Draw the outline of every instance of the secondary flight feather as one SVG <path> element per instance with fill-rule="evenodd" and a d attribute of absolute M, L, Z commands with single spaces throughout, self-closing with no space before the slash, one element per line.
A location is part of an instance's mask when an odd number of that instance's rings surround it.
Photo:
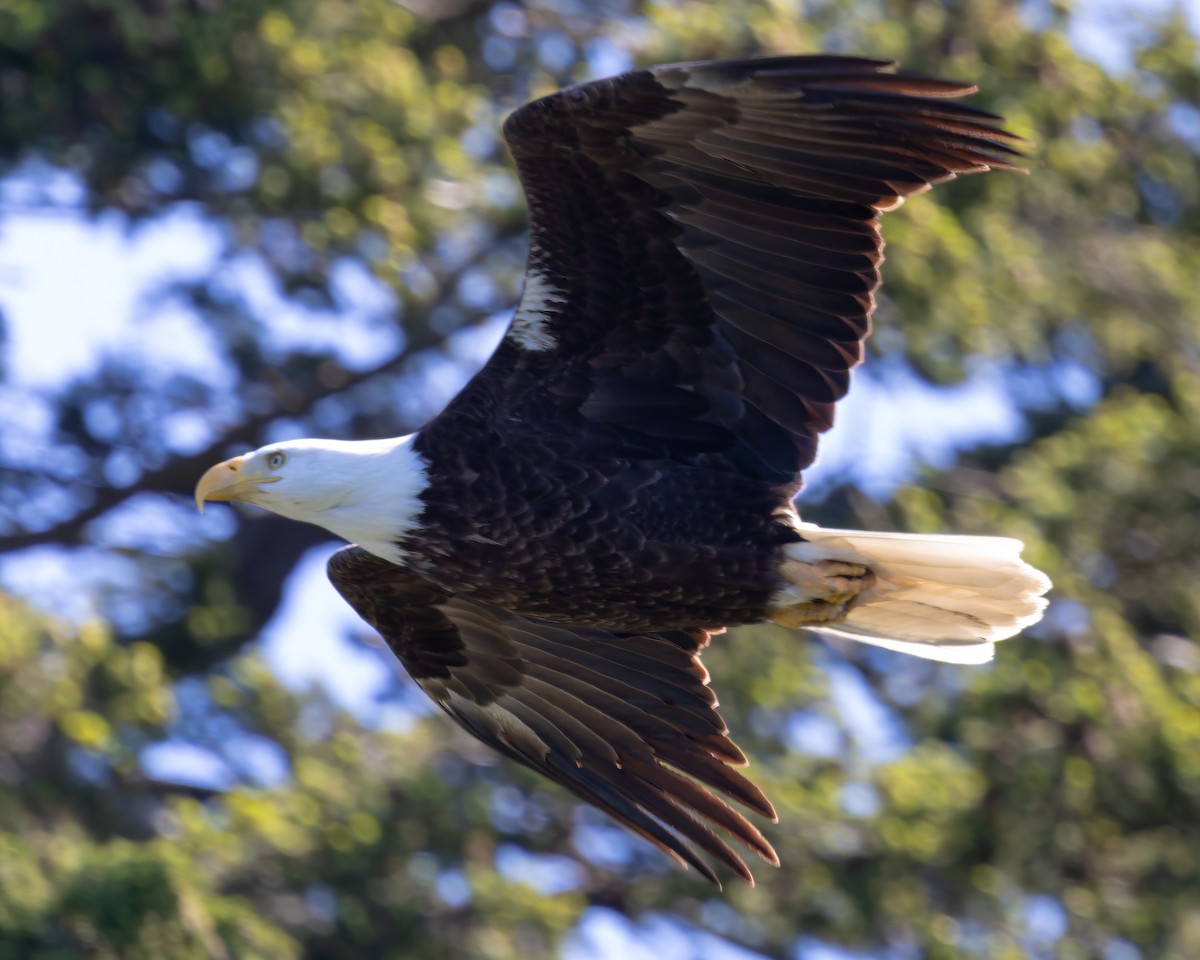
<path fill-rule="evenodd" d="M 777 864 L 771 844 L 734 804 L 774 819 L 768 798 L 736 769 L 746 762 L 719 716 L 700 656 L 710 637 L 728 626 L 764 622 L 815 629 L 936 660 L 974 664 L 991 658 L 994 644 L 1040 618 L 1050 581 L 1022 560 L 1015 539 L 826 530 L 801 521 L 793 502 L 868 336 L 882 253 L 879 216 L 912 195 L 959 174 L 1011 167 L 1016 152 L 998 117 L 955 101 L 973 87 L 894 72 L 886 62 L 834 55 L 664 65 L 568 88 L 518 109 L 503 126 L 530 208 L 530 252 L 523 297 L 494 356 L 440 415 L 411 437 L 364 441 L 307 440 L 274 444 L 214 466 L 197 485 L 196 501 L 237 499 L 322 526 L 352 543 L 329 561 L 330 579 L 441 708 L 480 740 L 549 777 L 717 883 L 706 853 L 752 883 L 750 871 L 730 840 Z"/>

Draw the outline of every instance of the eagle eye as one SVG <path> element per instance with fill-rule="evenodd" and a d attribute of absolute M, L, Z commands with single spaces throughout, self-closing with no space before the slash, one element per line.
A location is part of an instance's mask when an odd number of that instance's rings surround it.
<path fill-rule="evenodd" d="M 273 470 L 277 470 L 286 463 L 287 457 L 284 453 L 277 451 L 272 453 L 268 456 L 267 463 L 268 467 Z"/>

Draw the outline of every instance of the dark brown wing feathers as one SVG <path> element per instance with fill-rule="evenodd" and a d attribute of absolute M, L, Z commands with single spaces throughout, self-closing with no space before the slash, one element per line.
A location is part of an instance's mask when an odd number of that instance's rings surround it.
<path fill-rule="evenodd" d="M 953 101 L 975 88 L 951 81 L 892 73 L 887 62 L 843 57 L 811 56 L 664 66 L 570 88 L 517 110 L 504 126 L 531 208 L 531 268 L 567 294 L 548 320 L 557 342 L 553 364 L 573 387 L 555 394 L 560 403 L 589 415 L 587 373 L 611 369 L 623 377 L 657 355 L 672 361 L 654 365 L 660 385 L 667 378 L 689 390 L 694 402 L 660 409 L 654 439 L 679 438 L 675 454 L 789 485 L 815 456 L 817 435 L 832 424 L 833 405 L 848 390 L 849 370 L 861 360 L 882 258 L 877 214 L 953 175 L 1013 165 L 1015 137 L 1001 129 L 996 116 Z M 611 374 L 589 386 L 609 394 L 607 424 L 623 428 L 632 445 L 638 440 L 638 418 L 610 400 L 623 384 Z M 537 382 L 554 393 L 554 375 L 537 366 Z M 720 429 L 699 433 L 684 426 L 698 420 Z"/>
<path fill-rule="evenodd" d="M 715 825 L 773 864 L 778 861 L 770 845 L 749 821 L 712 792 L 719 791 L 772 820 L 775 812 L 764 794 L 730 765 L 746 763 L 720 718 L 698 654 L 708 637 L 700 631 L 624 636 L 591 629 L 579 630 L 522 618 L 449 595 L 409 569 L 392 564 L 353 546 L 337 552 L 329 563 L 329 576 L 341 594 L 382 636 L 420 685 L 445 711 L 479 739 L 563 785 L 716 883 L 717 877 L 686 841 L 711 854 L 745 879 L 753 880 L 742 858 L 709 828 Z"/>

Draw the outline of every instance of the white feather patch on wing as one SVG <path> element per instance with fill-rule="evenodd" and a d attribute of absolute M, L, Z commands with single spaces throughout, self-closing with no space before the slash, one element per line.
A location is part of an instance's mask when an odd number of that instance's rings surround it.
<path fill-rule="evenodd" d="M 530 264 L 526 275 L 524 289 L 506 336 L 524 349 L 532 351 L 546 351 L 555 348 L 556 342 L 549 328 L 548 319 L 565 301 L 565 293 L 551 283 L 545 273 Z"/>
<path fill-rule="evenodd" d="M 464 720 L 469 727 L 482 728 L 493 727 L 501 738 L 513 749 L 537 762 L 543 761 L 550 751 L 549 747 L 533 729 L 503 706 L 504 699 L 511 699 L 505 694 L 494 702 L 482 705 L 451 690 L 447 690 L 444 700 L 439 700 L 449 710 Z"/>

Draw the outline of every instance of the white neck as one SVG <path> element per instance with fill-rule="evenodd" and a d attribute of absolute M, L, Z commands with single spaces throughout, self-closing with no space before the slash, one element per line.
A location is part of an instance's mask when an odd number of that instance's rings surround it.
<path fill-rule="evenodd" d="M 429 486 L 426 464 L 411 442 L 416 435 L 400 438 L 362 441 L 302 440 L 274 446 L 292 454 L 286 470 L 298 472 L 294 487 L 286 481 L 263 489 L 268 498 L 257 501 L 285 517 L 313 523 L 390 562 L 403 563 L 405 553 L 396 542 L 414 531 L 423 505 L 419 495 Z"/>

